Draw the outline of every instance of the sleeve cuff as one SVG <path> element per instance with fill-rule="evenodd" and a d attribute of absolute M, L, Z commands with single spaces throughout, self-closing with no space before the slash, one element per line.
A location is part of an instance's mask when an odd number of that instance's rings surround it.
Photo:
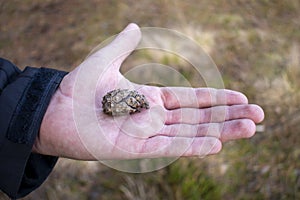
<path fill-rule="evenodd" d="M 38 134 L 42 120 L 52 96 L 56 90 L 66 73 L 58 70 L 42 68 L 35 68 L 27 67 L 14 81 L 5 87 L 0 96 L 0 125 L 1 129 L 0 140 L 0 188 L 12 198 L 19 198 L 26 195 L 41 185 L 51 172 L 57 161 L 57 157 L 48 156 L 31 153 L 32 147 L 34 143 L 35 139 Z"/>

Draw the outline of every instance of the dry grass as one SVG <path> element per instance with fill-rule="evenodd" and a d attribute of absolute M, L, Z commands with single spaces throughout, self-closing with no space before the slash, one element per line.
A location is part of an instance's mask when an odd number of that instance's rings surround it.
<path fill-rule="evenodd" d="M 194 199 L 300 199 L 300 136 L 300 64 L 300 4 L 298 0 L 252 1 L 235 0 L 231 1 L 218 0 L 214 1 L 205 0 L 175 1 L 168 0 L 148 1 L 106 1 L 102 0 L 82 1 L 61 0 L 47 1 L 28 0 L 20 1 L 0 1 L 0 54 L 19 65 L 44 66 L 67 70 L 71 70 L 82 61 L 91 49 L 103 40 L 119 31 L 130 22 L 137 22 L 141 27 L 153 26 L 169 28 L 182 32 L 200 43 L 212 57 L 221 72 L 226 87 L 244 92 L 249 98 L 250 102 L 260 104 L 266 112 L 265 131 L 248 140 L 236 141 L 225 144 L 221 154 L 203 159 L 181 159 L 167 168 L 152 173 L 135 175 L 118 172 L 97 163 L 88 163 L 61 159 L 54 171 L 44 185 L 24 199 Z M 160 62 L 174 67 L 190 80 L 193 85 L 198 86 L 199 77 L 194 77 L 191 67 L 170 55 L 165 55 Z M 151 59 L 151 51 L 146 54 L 136 54 L 127 61 L 125 68 L 135 64 L 136 60 Z M 0 199 L 8 199 L 1 194 Z"/>

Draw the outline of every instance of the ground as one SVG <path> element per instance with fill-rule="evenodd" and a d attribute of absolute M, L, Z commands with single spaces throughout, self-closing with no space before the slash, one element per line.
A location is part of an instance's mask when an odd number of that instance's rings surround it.
<path fill-rule="evenodd" d="M 69 71 L 75 68 L 96 45 L 120 31 L 130 22 L 134 22 L 143 27 L 162 27 L 179 31 L 198 42 L 216 63 L 221 74 L 226 88 L 237 90 L 246 94 L 250 102 L 261 105 L 267 115 L 262 125 L 263 129 L 250 139 L 226 143 L 219 155 L 202 158 L 180 159 L 171 165 L 158 171 L 145 174 L 129 174 L 116 171 L 99 163 L 74 161 L 61 158 L 54 171 L 43 185 L 24 199 L 28 200 L 35 199 L 227 199 L 300 199 L 300 89 L 300 52 L 300 2 L 296 0 L 277 0 L 245 1 L 241 0 L 223 1 L 196 0 L 182 1 L 178 0 L 136 1 L 131 0 L 121 1 L 114 0 L 110 1 L 98 0 L 83 1 L 77 0 L 22 0 L 0 0 L 0 56 L 10 60 L 22 68 L 28 65 L 37 67 L 44 66 Z M 191 68 L 179 61 L 171 55 L 167 54 L 155 61 L 173 67 L 184 75 L 193 86 L 199 86 L 198 78 Z M 126 72 L 138 59 L 154 59 L 148 51 L 128 59 L 122 71 Z M 7 199 L 4 194 L 0 194 L 0 199 Z"/>

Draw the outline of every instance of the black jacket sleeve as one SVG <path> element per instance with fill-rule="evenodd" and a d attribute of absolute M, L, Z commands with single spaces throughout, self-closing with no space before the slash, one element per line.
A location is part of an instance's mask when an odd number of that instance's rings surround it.
<path fill-rule="evenodd" d="M 24 71 L 20 71 L 15 65 L 8 61 L 0 58 L 0 189 L 12 198 L 19 198 L 26 195 L 41 185 L 52 170 L 57 161 L 57 157 L 35 154 L 31 152 L 35 139 L 38 135 L 41 123 L 46 110 L 52 96 L 56 90 L 66 73 L 58 70 L 42 68 L 36 68 L 26 67 Z"/>

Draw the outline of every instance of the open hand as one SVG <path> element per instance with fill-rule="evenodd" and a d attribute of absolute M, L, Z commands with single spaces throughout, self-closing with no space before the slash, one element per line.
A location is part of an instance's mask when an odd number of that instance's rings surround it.
<path fill-rule="evenodd" d="M 35 143 L 33 151 L 38 153 L 84 160 L 109 159 L 127 159 L 161 157 L 196 156 L 202 156 L 218 153 L 222 147 L 222 142 L 254 136 L 255 131 L 255 123 L 261 122 L 265 116 L 260 106 L 248 104 L 247 98 L 241 93 L 229 90 L 208 88 L 160 87 L 141 85 L 132 83 L 123 77 L 119 70 L 123 61 L 136 47 L 141 37 L 141 33 L 136 24 L 130 24 L 108 45 L 93 54 L 74 70 L 65 76 L 58 89 L 52 98 L 41 125 L 40 133 Z M 102 113 L 102 97 L 108 92 L 118 88 L 126 88 L 137 91 L 145 96 L 149 102 L 151 108 L 129 116 L 113 117 Z"/>

